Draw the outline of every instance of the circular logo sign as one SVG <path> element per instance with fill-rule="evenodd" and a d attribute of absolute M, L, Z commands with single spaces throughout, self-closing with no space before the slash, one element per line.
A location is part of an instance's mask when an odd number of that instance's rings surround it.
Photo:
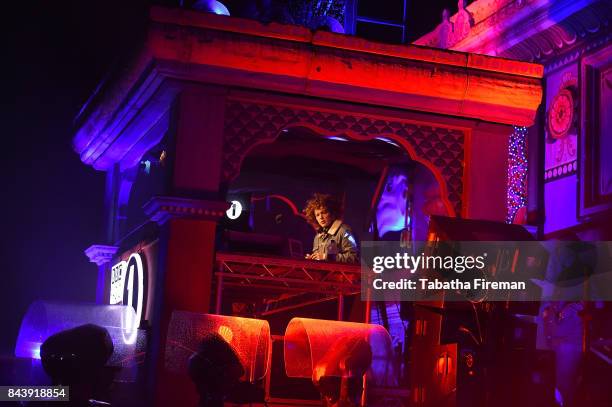
<path fill-rule="evenodd" d="M 125 344 L 134 344 L 137 338 L 137 332 L 145 311 L 146 297 L 145 286 L 146 288 L 146 275 L 142 257 L 137 253 L 132 253 L 127 261 L 121 261 L 111 268 L 110 304 L 122 304 L 134 309 L 135 312 L 128 312 L 122 317 L 123 339 Z"/>
<path fill-rule="evenodd" d="M 241 216 L 242 210 L 243 210 L 242 205 L 239 201 L 233 200 L 230 207 L 226 212 L 227 217 L 232 220 L 236 219 Z"/>

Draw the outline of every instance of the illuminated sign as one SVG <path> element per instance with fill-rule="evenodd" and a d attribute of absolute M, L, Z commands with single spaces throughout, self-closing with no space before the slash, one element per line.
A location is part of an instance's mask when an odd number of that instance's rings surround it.
<path fill-rule="evenodd" d="M 121 261 L 113 266 L 111 270 L 110 304 L 120 304 L 129 306 L 134 308 L 136 312 L 135 319 L 123 321 L 125 324 L 125 329 L 128 334 L 128 338 L 124 338 L 128 344 L 136 340 L 136 331 L 142 318 L 145 298 L 145 272 L 142 259 L 139 253 L 132 253 L 127 261 Z"/>
<path fill-rule="evenodd" d="M 127 269 L 127 261 L 122 261 L 114 265 L 111 269 L 111 276 L 110 299 L 110 304 L 119 304 L 123 303 L 123 294 L 125 282 L 125 276 Z"/>
<path fill-rule="evenodd" d="M 243 209 L 242 205 L 239 201 L 233 200 L 230 207 L 226 212 L 226 214 L 228 218 L 233 220 L 238 218 L 241 214 Z"/>

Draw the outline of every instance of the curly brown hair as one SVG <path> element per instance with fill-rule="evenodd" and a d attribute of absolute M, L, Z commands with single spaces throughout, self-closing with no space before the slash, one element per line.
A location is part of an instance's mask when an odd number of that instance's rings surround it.
<path fill-rule="evenodd" d="M 306 206 L 302 212 L 305 216 L 307 220 L 315 229 L 320 228 L 315 216 L 315 210 L 320 209 L 327 209 L 334 219 L 338 219 L 342 217 L 342 206 L 339 200 L 330 194 L 315 193 L 311 199 L 307 201 Z"/>

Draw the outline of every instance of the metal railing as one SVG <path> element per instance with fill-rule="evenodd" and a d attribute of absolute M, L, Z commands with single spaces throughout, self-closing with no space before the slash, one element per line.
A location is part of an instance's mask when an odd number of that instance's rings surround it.
<path fill-rule="evenodd" d="M 271 290 L 281 293 L 302 294 L 316 294 L 317 298 L 310 298 L 306 301 L 319 301 L 326 298 L 355 294 L 361 290 L 361 265 L 268 256 L 219 252 L 216 255 L 216 309 L 218 313 L 221 309 L 223 292 L 224 287 L 234 287 Z M 267 312 L 293 305 L 290 300 L 285 300 L 286 304 L 279 302 L 268 306 Z M 297 302 L 303 302 L 304 298 Z"/>

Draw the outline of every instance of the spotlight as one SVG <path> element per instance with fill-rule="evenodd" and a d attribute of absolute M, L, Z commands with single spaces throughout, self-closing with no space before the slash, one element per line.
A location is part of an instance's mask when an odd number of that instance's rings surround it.
<path fill-rule="evenodd" d="M 331 346 L 328 352 L 315 366 L 313 374 L 313 382 L 320 392 L 326 407 L 345 406 L 349 407 L 360 406 L 360 399 L 363 389 L 363 376 L 370 366 L 372 361 L 372 353 L 370 345 L 363 339 L 358 337 L 342 337 Z"/>
<path fill-rule="evenodd" d="M 70 387 L 70 400 L 75 405 L 90 405 L 92 399 L 106 395 L 114 377 L 114 369 L 105 366 L 113 353 L 114 349 L 113 343 L 107 330 L 97 325 L 87 324 L 54 334 L 45 340 L 40 349 L 40 353 L 43 369 L 51 378 L 53 385 L 62 385 Z"/>
<path fill-rule="evenodd" d="M 224 15 L 228 16 L 230 15 L 229 11 L 226 6 L 222 3 L 218 1 L 212 0 L 198 0 L 193 4 L 192 8 L 196 10 L 201 11 L 212 13 L 219 15 Z"/>
<path fill-rule="evenodd" d="M 200 406 L 222 407 L 225 399 L 230 393 L 239 383 L 240 379 L 245 373 L 241 363 L 238 357 L 230 345 L 225 341 L 221 335 L 214 333 L 203 339 L 199 346 L 198 351 L 191 356 L 188 363 L 188 373 L 195 385 L 200 397 Z"/>

